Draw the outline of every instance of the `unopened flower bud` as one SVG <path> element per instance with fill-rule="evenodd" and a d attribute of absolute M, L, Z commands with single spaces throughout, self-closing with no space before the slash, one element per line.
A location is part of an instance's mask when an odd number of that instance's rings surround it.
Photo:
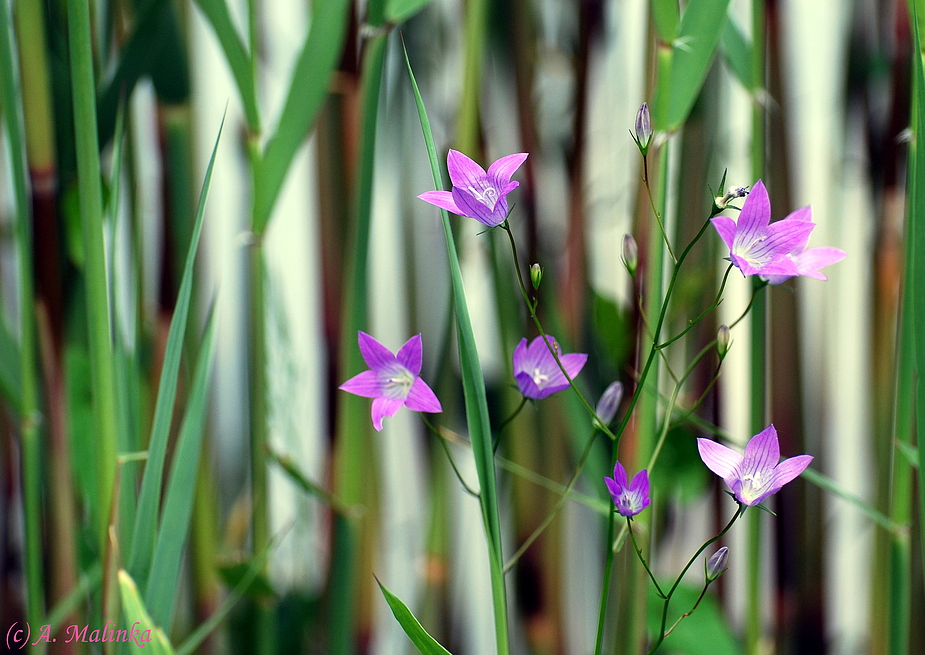
<path fill-rule="evenodd" d="M 635 139 L 641 153 L 646 156 L 652 137 L 652 131 L 650 113 L 647 103 L 644 102 L 638 110 L 635 123 Z"/>
<path fill-rule="evenodd" d="M 631 276 L 635 276 L 638 262 L 638 246 L 633 236 L 629 234 L 625 234 L 623 239 L 622 250 L 622 256 L 625 267 Z"/>
<path fill-rule="evenodd" d="M 543 275 L 543 268 L 537 263 L 533 263 L 530 268 L 530 276 L 533 288 L 536 290 L 539 288 Z"/>
<path fill-rule="evenodd" d="M 717 349 L 720 359 L 723 359 L 728 352 L 730 340 L 730 328 L 724 324 L 718 328 L 717 335 Z"/>
<path fill-rule="evenodd" d="M 705 564 L 705 576 L 708 583 L 712 582 L 722 575 L 727 569 L 726 565 L 728 557 L 728 548 L 724 546 L 717 550 L 709 559 Z"/>
<path fill-rule="evenodd" d="M 614 418 L 623 396 L 623 386 L 621 382 L 615 381 L 608 386 L 601 396 L 595 409 L 598 418 L 606 425 L 610 423 Z"/>

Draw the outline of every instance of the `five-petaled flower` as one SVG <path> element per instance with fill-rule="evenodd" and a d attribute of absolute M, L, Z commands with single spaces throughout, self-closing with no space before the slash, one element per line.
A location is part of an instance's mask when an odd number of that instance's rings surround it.
<path fill-rule="evenodd" d="M 644 510 L 650 503 L 649 493 L 650 487 L 647 469 L 641 469 L 628 484 L 627 474 L 622 464 L 618 462 L 614 465 L 614 478 L 605 477 L 604 481 L 616 507 L 618 513 L 625 517 L 632 517 Z"/>
<path fill-rule="evenodd" d="M 420 334 L 411 338 L 394 354 L 369 334 L 359 331 L 358 338 L 360 351 L 370 370 L 362 372 L 340 385 L 340 389 L 356 395 L 373 399 L 371 412 L 373 424 L 377 431 L 382 431 L 382 418 L 393 416 L 403 405 L 411 410 L 432 413 L 442 412 L 442 406 L 432 390 L 419 376 L 422 364 L 422 343 Z"/>
<path fill-rule="evenodd" d="M 520 184 L 516 181 L 511 181 L 511 177 L 527 157 L 527 153 L 512 154 L 501 158 L 490 165 L 487 172 L 477 163 L 462 153 L 451 149 L 448 154 L 447 161 L 448 170 L 453 186 L 451 191 L 429 191 L 417 196 L 423 200 L 461 216 L 472 218 L 490 227 L 500 225 L 507 217 L 509 207 L 506 196 Z"/>
<path fill-rule="evenodd" d="M 789 255 L 804 248 L 815 225 L 811 220 L 811 211 L 809 207 L 802 208 L 780 221 L 770 223 L 771 209 L 768 194 L 760 179 L 754 186 L 745 201 L 737 221 L 727 216 L 718 216 L 710 220 L 729 249 L 731 261 L 745 275 L 780 276 L 789 277 L 801 274 L 797 264 Z"/>
<path fill-rule="evenodd" d="M 743 505 L 752 506 L 760 504 L 764 499 L 780 490 L 782 486 L 799 476 L 814 458 L 809 455 L 801 455 L 780 461 L 779 443 L 776 430 L 772 424 L 749 441 L 745 448 L 744 456 L 710 439 L 698 438 L 698 447 L 701 459 L 709 469 L 722 478 L 730 488 L 736 500 Z"/>
<path fill-rule="evenodd" d="M 569 383 L 542 337 L 536 337 L 528 346 L 526 338 L 522 339 L 513 353 L 513 371 L 520 391 L 527 398 L 539 400 L 568 387 Z M 553 337 L 547 335 L 548 342 L 556 351 L 569 379 L 574 379 L 583 367 L 587 359 L 587 354 L 576 353 L 564 355 L 559 349 L 559 345 Z"/>

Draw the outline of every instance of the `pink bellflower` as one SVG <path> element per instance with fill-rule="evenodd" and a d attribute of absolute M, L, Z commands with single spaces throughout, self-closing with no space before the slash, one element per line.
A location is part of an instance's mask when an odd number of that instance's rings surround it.
<path fill-rule="evenodd" d="M 373 399 L 371 412 L 373 425 L 377 431 L 382 431 L 382 418 L 394 416 L 402 406 L 414 411 L 437 413 L 442 412 L 442 406 L 432 390 L 419 376 L 422 365 L 422 342 L 420 334 L 411 338 L 395 354 L 371 336 L 360 330 L 358 337 L 360 351 L 370 370 L 362 372 L 340 385 L 340 389 L 359 396 Z"/>
<path fill-rule="evenodd" d="M 629 484 L 627 474 L 622 464 L 618 462 L 614 465 L 614 478 L 605 477 L 604 480 L 619 514 L 625 517 L 631 517 L 637 515 L 650 504 L 649 492 L 650 488 L 647 469 L 643 469 L 637 473 Z"/>
<path fill-rule="evenodd" d="M 755 506 L 781 489 L 783 485 L 793 480 L 803 472 L 813 459 L 811 455 L 801 455 L 780 461 L 779 443 L 776 430 L 773 424 L 749 440 L 745 448 L 744 456 L 727 447 L 709 439 L 698 438 L 698 447 L 701 458 L 706 466 L 717 475 L 722 477 L 731 490 L 734 497 L 742 505 Z"/>
<path fill-rule="evenodd" d="M 787 255 L 805 247 L 810 233 L 815 225 L 802 214 L 810 211 L 808 207 L 797 211 L 780 221 L 770 223 L 771 209 L 768 194 L 760 179 L 754 186 L 745 201 L 737 221 L 727 216 L 718 216 L 710 220 L 729 249 L 731 262 L 746 276 L 752 275 L 793 277 L 800 274 L 797 263 Z"/>
<path fill-rule="evenodd" d="M 527 398 L 537 400 L 545 398 L 552 394 L 569 387 L 569 382 L 563 374 L 558 364 L 541 337 L 537 337 L 528 345 L 524 337 L 513 352 L 513 372 L 521 393 Z M 547 335 L 548 343 L 559 352 L 559 359 L 571 379 L 578 375 L 587 360 L 587 354 L 576 353 L 572 354 L 562 354 L 558 344 L 553 337 Z"/>
<path fill-rule="evenodd" d="M 511 181 L 511 177 L 528 157 L 527 153 L 512 154 L 501 158 L 490 165 L 487 172 L 477 163 L 462 153 L 451 149 L 448 154 L 447 161 L 448 170 L 453 186 L 451 191 L 428 191 L 418 196 L 418 198 L 458 215 L 474 219 L 490 227 L 495 227 L 506 220 L 509 208 L 506 196 L 520 184 L 516 181 Z"/>
<path fill-rule="evenodd" d="M 819 271 L 823 268 L 840 261 L 846 257 L 846 253 L 840 249 L 832 247 L 819 247 L 806 249 L 804 244 L 800 244 L 786 256 L 796 265 L 797 275 L 822 280 L 827 280 L 827 276 Z M 790 215 L 789 219 L 806 221 L 812 223 L 811 207 L 804 207 Z M 793 276 L 789 275 L 769 275 L 762 274 L 761 278 L 772 284 L 779 284 Z"/>

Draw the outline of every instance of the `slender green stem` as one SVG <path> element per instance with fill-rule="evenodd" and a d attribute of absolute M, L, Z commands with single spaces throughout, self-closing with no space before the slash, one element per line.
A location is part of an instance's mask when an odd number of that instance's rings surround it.
<path fill-rule="evenodd" d="M 24 506 L 27 607 L 27 618 L 34 626 L 44 614 L 44 594 L 42 544 L 42 512 L 41 499 L 43 454 L 39 426 L 36 332 L 33 278 L 33 243 L 27 181 L 25 148 L 19 90 L 16 83 L 9 3 L 4 2 L 0 11 L 0 103 L 8 140 L 13 181 L 16 217 L 15 232 L 18 255 L 20 338 L 19 346 L 20 362 L 19 414 L 22 445 L 22 481 Z"/>
<path fill-rule="evenodd" d="M 589 439 L 581 456 L 578 464 L 569 481 L 566 486 L 565 491 L 556 504 L 540 525 L 531 534 L 509 560 L 505 565 L 503 571 L 507 573 L 534 542 L 546 529 L 554 519 L 567 500 L 582 471 L 590 453 L 598 432 L 596 430 Z"/>
<path fill-rule="evenodd" d="M 520 403 L 511 415 L 502 422 L 498 429 L 493 442 L 493 452 L 497 452 L 498 447 L 499 447 L 503 431 L 519 414 L 527 403 L 528 398 L 523 397 Z"/>
<path fill-rule="evenodd" d="M 665 637 L 667 638 L 681 622 L 685 618 L 689 617 L 697 608 L 704 597 L 709 587 L 709 583 L 705 583 L 703 588 L 697 599 L 691 609 L 680 616 L 670 628 L 665 633 Z"/>
<path fill-rule="evenodd" d="M 641 550 L 636 542 L 634 533 L 632 529 L 632 524 L 631 517 L 626 517 L 626 529 L 629 535 L 638 559 L 639 559 L 646 571 L 658 594 L 662 599 L 666 599 L 666 595 L 662 590 Z"/>
<path fill-rule="evenodd" d="M 715 536 L 703 543 L 700 547 L 689 560 L 665 596 L 663 602 L 662 614 L 659 635 L 655 642 L 648 652 L 651 655 L 655 652 L 664 640 L 668 633 L 666 632 L 667 616 L 671 598 L 683 579 L 687 572 L 704 550 L 724 536 L 732 526 L 745 511 L 747 506 L 740 504 L 735 514 L 720 532 Z"/>
<path fill-rule="evenodd" d="M 458 480 L 466 493 L 476 498 L 481 498 L 480 493 L 472 489 L 467 483 L 458 468 L 454 458 L 450 450 L 446 440 L 441 433 L 422 412 L 421 416 L 423 421 L 429 430 L 437 437 L 438 441 L 443 447 L 449 462 Z"/>
<path fill-rule="evenodd" d="M 657 208 L 652 193 L 649 180 L 648 171 L 647 157 L 644 157 L 643 176 L 643 180 L 650 206 L 655 217 L 662 237 L 669 254 L 673 262 L 677 264 L 678 260 L 672 249 L 668 235 L 663 223 L 661 212 Z"/>
<path fill-rule="evenodd" d="M 708 314 L 719 306 L 722 301 L 723 295 L 729 274 L 733 267 L 731 262 L 725 272 L 718 292 L 714 301 L 710 306 L 694 319 L 688 322 L 688 326 L 675 336 L 659 345 L 658 348 L 661 349 L 666 347 L 677 341 L 687 334 L 694 326 Z"/>

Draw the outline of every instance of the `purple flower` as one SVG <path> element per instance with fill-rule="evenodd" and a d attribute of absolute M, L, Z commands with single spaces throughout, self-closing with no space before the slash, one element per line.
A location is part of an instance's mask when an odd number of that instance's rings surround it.
<path fill-rule="evenodd" d="M 352 394 L 373 399 L 371 414 L 375 430 L 382 431 L 382 418 L 392 416 L 403 406 L 414 411 L 437 413 L 442 411 L 442 406 L 431 389 L 419 376 L 422 364 L 422 343 L 420 334 L 410 338 L 395 355 L 370 335 L 360 331 L 358 337 L 360 351 L 369 369 L 344 382 L 339 388 Z"/>
<path fill-rule="evenodd" d="M 758 505 L 766 498 L 780 490 L 782 486 L 799 476 L 814 458 L 808 455 L 801 455 L 780 461 L 779 443 L 776 430 L 772 424 L 750 440 L 746 446 L 744 456 L 710 439 L 698 438 L 698 447 L 701 458 L 707 467 L 713 472 L 724 479 L 738 502 L 748 506 Z"/>
<path fill-rule="evenodd" d="M 771 210 L 768 194 L 760 179 L 753 187 L 744 204 L 737 221 L 727 216 L 718 216 L 710 220 L 729 249 L 732 262 L 744 275 L 793 276 L 800 274 L 796 263 L 787 255 L 804 247 L 815 224 L 808 220 L 809 207 L 798 210 L 781 221 L 770 223 Z"/>
<path fill-rule="evenodd" d="M 647 469 L 643 469 L 636 474 L 631 483 L 627 484 L 627 474 L 621 463 L 617 462 L 614 468 L 614 478 L 605 477 L 604 480 L 618 512 L 625 517 L 632 517 L 644 510 L 650 503 L 649 492 L 650 488 Z"/>
<path fill-rule="evenodd" d="M 797 275 L 823 280 L 827 280 L 826 276 L 820 272 L 820 269 L 840 261 L 846 257 L 846 253 L 840 249 L 832 247 L 821 247 L 805 249 L 805 244 L 800 244 L 786 256 L 796 265 Z M 812 222 L 811 207 L 806 207 L 791 214 L 792 219 Z M 779 284 L 793 276 L 789 275 L 761 275 L 761 278 L 772 284 Z"/>
<path fill-rule="evenodd" d="M 494 227 L 500 224 L 507 218 L 508 206 L 506 196 L 518 186 L 519 182 L 511 181 L 511 177 L 527 157 L 528 153 L 519 153 L 505 156 L 491 164 L 487 172 L 478 164 L 464 154 L 451 149 L 447 158 L 448 171 L 453 185 L 452 191 L 428 191 L 418 196 L 418 198 L 458 215 L 473 218 L 490 227 Z"/>
<path fill-rule="evenodd" d="M 524 337 L 513 352 L 513 371 L 520 391 L 527 398 L 537 400 L 545 398 L 554 393 L 567 388 L 569 383 L 546 344 L 542 342 L 542 337 L 537 337 L 528 345 Z M 587 354 L 562 354 L 557 343 L 553 337 L 547 335 L 548 342 L 559 352 L 559 358 L 570 379 L 574 379 L 583 367 L 587 359 Z"/>

